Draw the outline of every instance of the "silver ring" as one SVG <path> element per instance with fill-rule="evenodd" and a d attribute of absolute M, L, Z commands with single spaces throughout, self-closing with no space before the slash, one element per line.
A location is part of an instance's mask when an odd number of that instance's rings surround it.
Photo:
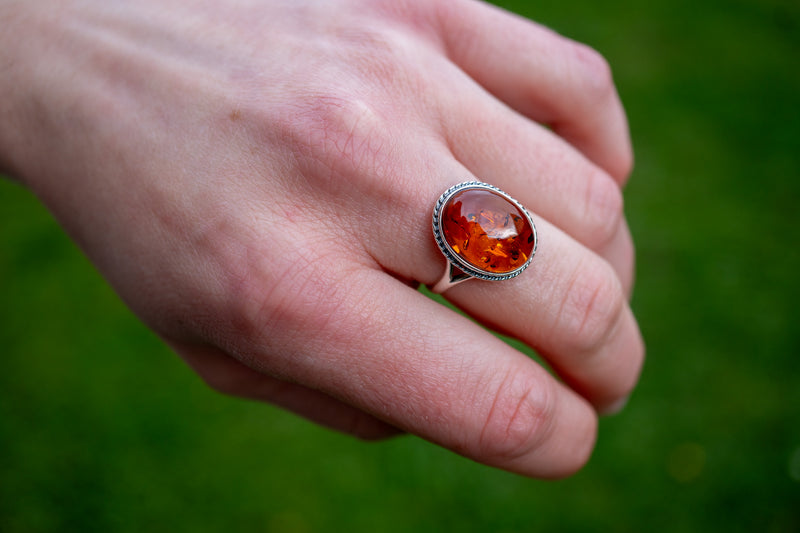
<path fill-rule="evenodd" d="M 528 267 L 537 249 L 538 241 L 535 225 L 528 211 L 516 200 L 495 186 L 475 181 L 469 181 L 453 186 L 442 194 L 436 202 L 433 212 L 433 233 L 437 244 L 447 260 L 444 275 L 430 290 L 435 293 L 442 293 L 454 285 L 473 278 L 490 281 L 506 280 L 516 277 Z"/>

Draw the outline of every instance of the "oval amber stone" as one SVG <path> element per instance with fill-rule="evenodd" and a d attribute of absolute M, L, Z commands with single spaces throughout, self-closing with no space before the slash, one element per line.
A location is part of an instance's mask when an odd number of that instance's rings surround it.
<path fill-rule="evenodd" d="M 522 211 L 514 204 L 498 193 L 490 190 L 477 188 L 468 188 L 453 195 L 442 208 L 441 225 L 444 239 L 452 251 L 474 268 L 491 273 L 501 274 L 511 272 L 523 266 L 532 255 L 535 245 L 535 238 L 532 226 Z"/>

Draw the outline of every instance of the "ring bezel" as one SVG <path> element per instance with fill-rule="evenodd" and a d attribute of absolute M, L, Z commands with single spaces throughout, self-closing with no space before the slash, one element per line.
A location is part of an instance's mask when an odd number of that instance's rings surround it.
<path fill-rule="evenodd" d="M 432 221 L 434 237 L 438 246 L 450 264 L 468 276 L 487 281 L 499 281 L 511 279 L 522 273 L 530 264 L 536 252 L 538 245 L 538 237 L 535 225 L 530 214 L 522 204 L 499 188 L 487 183 L 476 181 L 467 181 L 455 185 L 444 192 L 436 202 L 433 212 Z M 444 239 L 441 216 L 443 208 L 451 197 L 466 189 L 479 189 L 491 191 L 498 194 L 518 208 L 531 226 L 534 240 L 533 250 L 525 263 L 513 271 L 502 273 L 495 273 L 476 268 L 456 253 Z"/>

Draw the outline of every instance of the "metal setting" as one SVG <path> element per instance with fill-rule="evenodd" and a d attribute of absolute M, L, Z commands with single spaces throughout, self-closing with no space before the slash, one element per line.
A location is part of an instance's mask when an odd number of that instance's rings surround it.
<path fill-rule="evenodd" d="M 472 278 L 489 281 L 499 281 L 511 279 L 522 273 L 530 264 L 536 252 L 538 245 L 538 237 L 535 225 L 527 209 L 515 199 L 497 187 L 486 183 L 475 181 L 469 181 L 460 183 L 450 188 L 441 195 L 435 205 L 432 218 L 433 233 L 437 244 L 448 262 L 443 277 L 431 288 L 432 292 L 439 294 L 457 284 Z M 465 189 L 479 189 L 488 190 L 498 194 L 518 208 L 527 220 L 531 227 L 534 240 L 533 250 L 525 263 L 513 271 L 500 274 L 479 269 L 470 264 L 456 253 L 444 239 L 441 218 L 442 211 L 447 202 L 457 193 Z"/>

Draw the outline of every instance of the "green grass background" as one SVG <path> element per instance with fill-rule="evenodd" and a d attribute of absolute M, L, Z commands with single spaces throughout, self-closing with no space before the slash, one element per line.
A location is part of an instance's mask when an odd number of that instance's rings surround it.
<path fill-rule="evenodd" d="M 0 531 L 411 531 L 745 531 L 800 532 L 800 219 L 800 4 L 792 0 L 567 1 L 503 2 L 508 7 L 599 49 L 610 61 L 629 114 L 637 155 L 636 171 L 626 193 L 627 211 L 638 248 L 638 282 L 633 303 L 648 345 L 648 358 L 639 387 L 622 415 L 602 421 L 597 451 L 583 472 L 560 483 L 531 480 L 481 466 L 412 437 L 371 445 L 318 428 L 272 407 L 223 397 L 212 392 L 131 315 L 38 203 L 16 185 L 0 182 Z"/>

